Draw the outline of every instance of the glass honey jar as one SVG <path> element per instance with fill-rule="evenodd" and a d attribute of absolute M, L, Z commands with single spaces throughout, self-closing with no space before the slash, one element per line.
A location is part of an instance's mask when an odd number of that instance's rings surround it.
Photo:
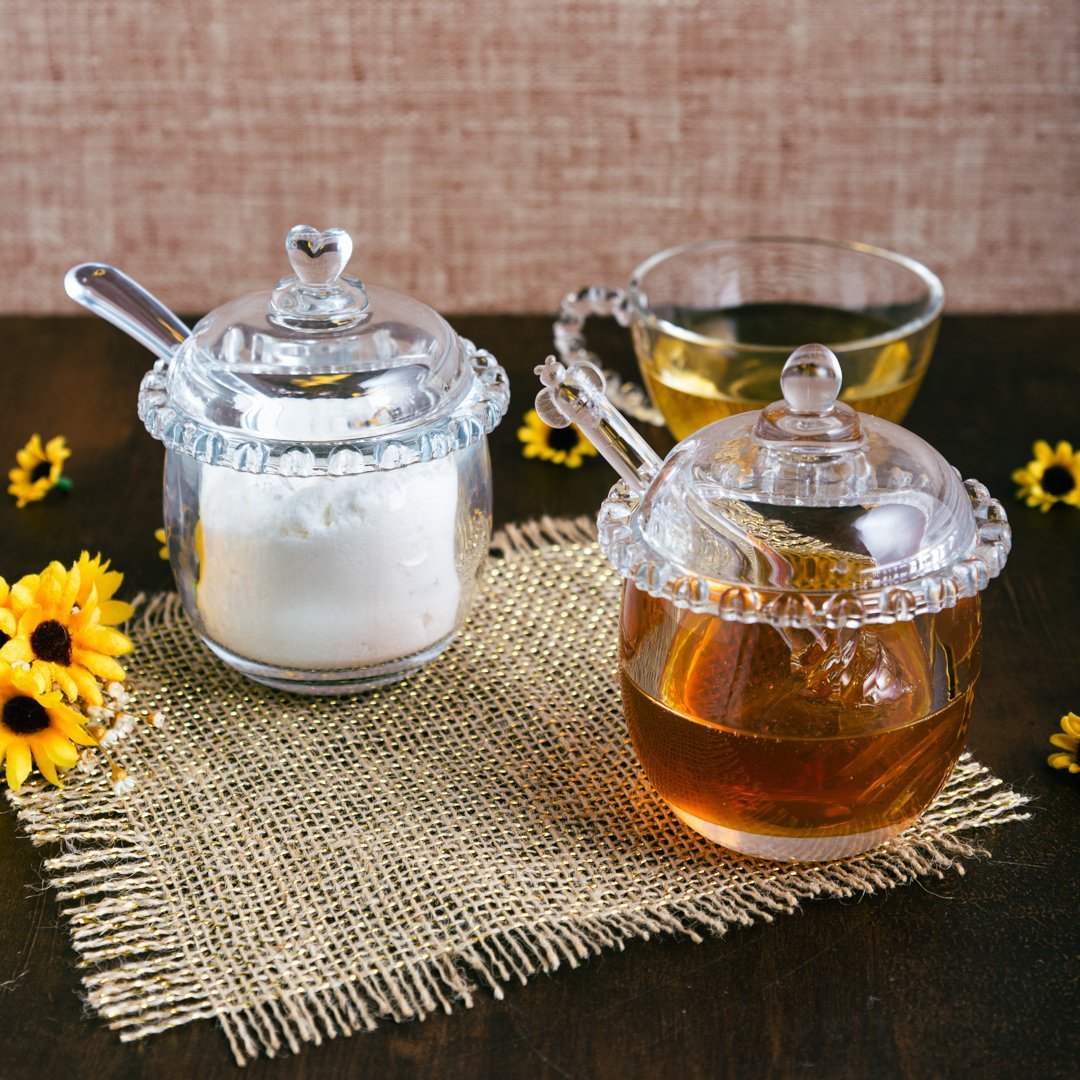
<path fill-rule="evenodd" d="M 719 420 L 681 441 L 662 463 L 605 397 L 600 371 L 584 361 L 567 369 L 552 359 L 538 371 L 545 386 L 536 403 L 545 422 L 577 424 L 622 475 L 599 511 L 599 544 L 624 581 L 619 634 L 619 662 L 625 715 L 636 755 L 653 786 L 687 825 L 732 850 L 773 859 L 819 861 L 848 856 L 878 845 L 908 826 L 934 799 L 963 751 L 980 669 L 981 591 L 1004 565 L 1012 539 L 1003 509 L 977 481 L 965 481 L 932 447 L 907 430 L 838 402 L 842 374 L 836 357 L 823 345 L 806 345 L 792 353 L 781 376 L 783 399 L 761 410 Z"/>

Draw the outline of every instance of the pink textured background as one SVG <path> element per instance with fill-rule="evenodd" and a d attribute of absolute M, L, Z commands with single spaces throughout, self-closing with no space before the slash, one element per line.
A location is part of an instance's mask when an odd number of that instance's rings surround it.
<path fill-rule="evenodd" d="M 624 284 L 637 263 L 655 250 L 692 239 L 766 232 L 865 240 L 920 257 L 944 278 L 950 311 L 1080 308 L 1080 4 L 1073 0 L 779 0 L 503 0 L 396 0 L 384 3 L 113 0 L 0 0 L 0 227 L 9 247 L 0 300 L 1 311 L 71 311 L 60 282 L 69 264 L 91 258 L 117 263 L 180 311 L 201 311 L 286 274 L 281 239 L 295 222 L 346 227 L 357 242 L 351 272 L 451 311 L 554 311 L 563 292 L 592 281 Z"/>

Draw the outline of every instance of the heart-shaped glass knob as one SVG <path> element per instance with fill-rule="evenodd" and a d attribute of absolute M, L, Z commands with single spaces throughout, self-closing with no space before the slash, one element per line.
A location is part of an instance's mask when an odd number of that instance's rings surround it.
<path fill-rule="evenodd" d="M 280 281 L 271 296 L 268 318 L 276 325 L 302 331 L 338 331 L 355 327 L 369 317 L 367 295 L 362 283 L 343 274 L 353 250 L 353 241 L 345 230 L 336 228 L 321 231 L 309 225 L 296 225 L 286 236 L 286 253 L 295 274 Z"/>
<path fill-rule="evenodd" d="M 298 279 L 306 285 L 329 285 L 335 282 L 344 270 L 352 254 L 353 244 L 351 237 L 344 229 L 336 228 L 320 231 L 309 225 L 298 225 L 289 230 L 286 239 L 286 250 L 289 261 Z"/>

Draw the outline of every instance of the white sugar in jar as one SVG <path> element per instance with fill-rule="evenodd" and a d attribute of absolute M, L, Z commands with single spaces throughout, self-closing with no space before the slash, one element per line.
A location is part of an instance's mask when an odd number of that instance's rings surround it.
<path fill-rule="evenodd" d="M 458 477 L 454 460 L 442 458 L 403 469 L 341 477 L 248 476 L 225 468 L 203 469 L 200 514 L 202 547 L 195 600 L 208 634 L 230 652 L 265 664 L 316 669 L 338 669 L 381 664 L 428 649 L 454 632 L 462 593 L 455 563 L 455 524 L 458 501 Z"/>

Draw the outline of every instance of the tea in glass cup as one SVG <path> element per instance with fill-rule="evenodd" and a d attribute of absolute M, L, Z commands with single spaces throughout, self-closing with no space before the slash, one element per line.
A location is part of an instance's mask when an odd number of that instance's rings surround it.
<path fill-rule="evenodd" d="M 592 286 L 565 298 L 555 330 L 555 344 L 565 363 L 592 358 L 581 331 L 587 315 L 607 313 L 629 326 L 643 379 L 659 415 L 619 399 L 617 380 L 610 380 L 615 402 L 637 417 L 665 423 L 677 440 L 724 416 L 760 408 L 780 398 L 779 374 L 792 349 L 809 340 L 825 344 L 838 356 L 846 376 L 841 399 L 861 411 L 898 423 L 909 410 L 930 361 L 944 301 L 943 286 L 934 274 L 915 260 L 867 245 L 809 239 L 764 237 L 692 243 L 653 255 L 634 272 L 628 290 Z"/>

